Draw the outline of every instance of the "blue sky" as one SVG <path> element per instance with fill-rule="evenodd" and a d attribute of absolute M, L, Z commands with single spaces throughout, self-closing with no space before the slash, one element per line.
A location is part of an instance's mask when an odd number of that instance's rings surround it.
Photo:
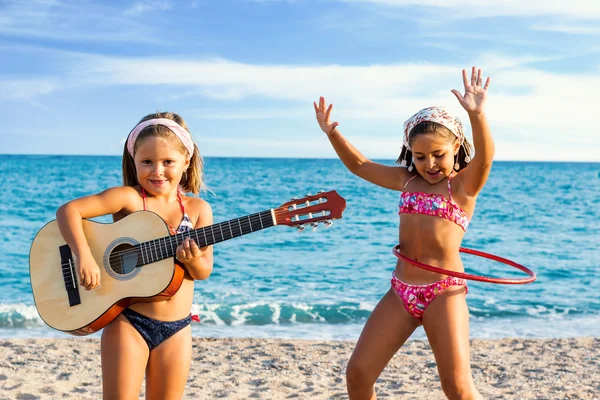
<path fill-rule="evenodd" d="M 0 105 L 8 118 L 0 134 L 0 154 L 121 154 L 125 137 L 141 117 L 156 110 L 174 111 L 183 115 L 203 156 L 284 157 L 336 157 L 315 121 L 312 102 L 322 95 L 335 104 L 333 118 L 340 122 L 340 129 L 367 157 L 395 159 L 400 151 L 403 120 L 428 105 L 445 105 L 468 125 L 467 116 L 449 90 L 462 88 L 461 68 L 477 65 L 492 77 L 488 113 L 497 147 L 496 160 L 553 160 L 600 161 L 600 2 L 585 0 L 552 1 L 540 0 L 255 0 L 169 1 L 1 0 L 0 5 Z"/>

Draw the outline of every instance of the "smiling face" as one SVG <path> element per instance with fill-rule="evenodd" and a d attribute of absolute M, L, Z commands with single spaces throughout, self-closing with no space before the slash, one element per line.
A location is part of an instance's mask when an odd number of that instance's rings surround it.
<path fill-rule="evenodd" d="M 459 141 L 453 138 L 449 139 L 444 135 L 435 133 L 420 134 L 415 136 L 411 141 L 411 147 L 414 165 L 420 175 L 431 184 L 435 184 L 447 178 L 453 171 L 455 161 L 455 157 L 459 148 Z"/>
<path fill-rule="evenodd" d="M 175 143 L 168 139 L 154 136 L 151 136 L 140 140 L 136 145 L 134 160 L 136 170 L 137 180 L 144 189 L 154 195 L 165 195 L 177 190 L 184 172 L 188 167 L 190 162 L 187 159 L 185 152 Z"/>

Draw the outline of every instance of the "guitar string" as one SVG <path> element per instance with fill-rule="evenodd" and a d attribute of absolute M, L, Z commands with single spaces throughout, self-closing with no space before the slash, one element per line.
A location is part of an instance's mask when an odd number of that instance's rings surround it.
<path fill-rule="evenodd" d="M 170 236 L 154 239 L 143 243 L 149 243 L 144 245 L 144 251 L 154 251 L 164 249 L 168 251 L 169 249 L 166 245 L 168 240 L 171 246 L 174 238 L 176 243 L 178 243 L 187 237 L 195 236 L 198 241 L 201 230 L 205 234 L 210 230 L 210 235 L 216 237 L 219 236 L 225 223 L 228 228 L 232 220 L 215 224 Z M 257 226 L 255 227 L 257 221 L 262 222 L 261 212 L 240 218 L 237 220 L 245 219 L 242 221 L 235 221 L 242 225 L 242 226 L 239 232 L 241 236 L 246 228 L 250 228 L 251 231 L 263 229 Z M 140 243 L 134 246 L 136 250 L 125 250 L 113 253 L 110 260 L 112 261 L 116 258 L 118 258 L 123 255 L 137 253 L 139 248 L 141 250 Z M 215 228 L 220 229 L 216 232 L 216 236 L 215 235 Z M 225 234 L 220 237 L 224 239 Z M 247 220 L 249 216 L 251 220 Z M 160 241 L 164 242 L 161 245 Z"/>
<path fill-rule="evenodd" d="M 172 244 L 174 239 L 178 244 L 187 237 L 196 236 L 196 240 L 199 241 L 199 236 L 202 231 L 205 235 L 210 227 L 211 229 L 210 235 L 219 236 L 224 228 L 234 235 L 231 237 L 241 236 L 250 228 L 250 232 L 263 229 L 265 227 L 259 227 L 257 223 L 267 223 L 263 220 L 267 213 L 270 217 L 271 210 L 267 210 L 262 212 L 253 214 L 235 219 L 204 227 L 198 228 L 190 232 L 186 232 L 162 238 L 154 239 L 147 242 L 143 249 L 138 244 L 129 249 L 112 253 L 109 262 L 117 260 L 122 256 L 133 254 L 137 254 L 143 251 L 151 254 L 151 258 L 158 254 L 158 250 L 164 249 L 166 251 L 170 251 L 165 245 L 168 241 Z M 69 266 L 69 263 L 61 264 L 63 268 Z M 276 215 L 282 212 L 275 210 Z M 215 235 L 215 227 L 219 229 Z M 225 233 L 220 237 L 224 240 Z M 71 271 L 65 271 L 68 273 Z"/>
<path fill-rule="evenodd" d="M 157 256 L 160 249 L 162 257 L 162 249 L 168 252 L 170 250 L 163 245 L 169 240 L 172 249 L 172 240 L 175 239 L 177 244 L 180 238 L 182 242 L 187 237 L 191 237 L 190 232 L 186 232 L 167 237 L 155 239 L 144 243 L 154 242 L 158 243 L 147 244 L 142 250 L 140 243 L 129 249 L 112 253 L 109 259 L 109 263 L 117 261 L 123 256 L 137 254 L 143 251 L 149 252 L 153 258 L 152 250 Z M 205 235 L 207 228 L 211 228 L 211 234 L 214 235 L 214 227 L 218 226 L 220 232 L 225 224 L 233 232 L 231 222 L 236 221 L 238 225 L 242 225 L 240 229 L 235 228 L 235 232 L 240 236 L 244 235 L 243 230 L 247 228 L 251 229 L 249 233 L 255 230 L 262 230 L 264 227 L 253 229 L 252 228 L 257 221 L 262 223 L 262 215 L 267 213 L 271 214 L 271 209 L 261 212 L 211 225 L 206 227 L 199 228 L 192 231 L 198 241 L 198 236 L 201 230 Z M 302 207 L 296 210 L 289 210 L 273 209 L 276 217 L 296 211 L 306 213 Z M 71 274 L 70 270 L 64 271 L 64 267 L 69 267 L 68 263 L 60 265 L 65 273 Z M 322 213 L 326 210 L 318 210 L 313 213 Z M 162 245 L 160 242 L 161 240 L 165 242 Z M 326 215 L 322 215 L 318 217 L 326 217 Z M 236 237 L 235 233 L 231 237 Z M 223 234 L 220 238 L 224 238 Z M 311 221 L 307 220 L 304 223 Z"/>
<path fill-rule="evenodd" d="M 255 226 L 257 222 L 262 222 L 261 214 L 270 213 L 270 209 L 259 213 L 251 214 L 250 215 L 212 225 L 195 229 L 191 231 L 198 241 L 200 232 L 206 234 L 208 228 L 219 226 L 218 236 L 222 230 L 222 228 L 225 223 L 228 229 L 231 225 L 231 231 L 234 232 L 234 237 L 239 232 L 239 236 L 243 235 L 243 231 L 249 229 L 252 231 L 263 229 L 257 226 L 255 229 L 250 229 Z M 178 244 L 187 237 L 191 237 L 190 232 L 186 232 L 157 239 L 153 239 L 143 243 L 148 243 L 142 250 L 139 244 L 135 245 L 129 249 L 112 253 L 109 262 L 117 260 L 122 256 L 137 254 L 141 251 L 158 254 L 156 250 L 163 248 L 168 251 L 168 249 L 159 243 L 151 244 L 149 243 L 161 240 L 165 242 L 165 244 L 168 239 L 171 243 L 174 238 Z M 69 266 L 69 263 L 65 263 L 60 265 L 64 268 Z M 214 228 L 213 228 L 211 233 L 211 237 L 214 233 Z M 234 225 L 230 224 L 235 221 Z"/>
<path fill-rule="evenodd" d="M 271 209 L 257 213 L 205 227 L 199 228 L 192 231 L 197 240 L 201 230 L 205 235 L 208 231 L 208 228 L 211 228 L 211 235 L 214 235 L 214 227 L 218 227 L 217 236 L 223 227 L 229 228 L 237 232 L 232 237 L 244 235 L 243 231 L 250 227 L 251 231 L 263 229 L 264 227 L 253 229 L 257 222 L 263 223 L 264 214 L 270 214 Z M 172 239 L 179 239 L 183 240 L 186 237 L 191 237 L 190 232 L 187 232 L 179 234 L 147 241 L 143 250 L 139 243 L 130 249 L 112 253 L 110 262 L 124 255 L 136 254 L 140 251 L 145 251 L 150 252 L 163 249 L 170 250 L 165 246 L 168 240 L 172 248 Z M 231 221 L 241 222 L 242 227 L 238 231 L 237 227 L 231 227 Z M 290 211 L 281 210 L 274 210 L 277 217 L 282 215 Z M 314 212 L 320 214 L 323 210 Z M 224 234 L 220 237 L 224 240 Z M 319 217 L 326 217 L 325 214 Z M 247 220 L 250 216 L 250 221 Z M 217 243 L 218 241 L 213 242 Z"/>

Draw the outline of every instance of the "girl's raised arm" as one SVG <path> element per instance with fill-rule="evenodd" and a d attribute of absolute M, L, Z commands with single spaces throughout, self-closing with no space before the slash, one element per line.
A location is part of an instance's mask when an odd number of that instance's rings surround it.
<path fill-rule="evenodd" d="M 332 145 L 338 156 L 350 172 L 366 180 L 379 186 L 394 190 L 402 191 L 406 181 L 410 178 L 411 174 L 403 167 L 399 167 L 389 166 L 374 162 L 367 158 L 344 137 L 341 134 L 337 128 L 338 122 L 330 122 L 330 117 L 333 106 L 331 103 L 327 108 L 324 97 L 320 97 L 319 104 L 314 103 L 317 120 L 321 128 L 327 135 Z"/>
<path fill-rule="evenodd" d="M 481 190 L 487 181 L 491 168 L 495 151 L 495 146 L 485 114 L 484 108 L 487 96 L 487 92 L 490 82 L 489 76 L 482 87 L 482 70 L 473 66 L 470 82 L 469 82 L 466 70 L 462 70 L 465 92 L 464 96 L 456 90 L 451 90 L 468 114 L 472 128 L 473 140 L 475 151 L 475 155 L 466 168 L 460 171 L 457 176 L 461 183 L 463 192 L 468 196 L 476 196 Z"/>

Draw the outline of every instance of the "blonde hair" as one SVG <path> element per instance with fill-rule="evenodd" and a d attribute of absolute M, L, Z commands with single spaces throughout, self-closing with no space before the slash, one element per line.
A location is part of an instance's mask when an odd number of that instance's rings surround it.
<path fill-rule="evenodd" d="M 197 146 L 194 143 L 194 151 L 191 156 L 189 168 L 184 173 L 180 182 L 181 186 L 185 192 L 191 192 L 197 195 L 205 186 L 203 179 L 203 161 Z M 154 125 L 146 127 L 142 130 L 136 140 L 133 153 L 135 153 L 140 143 L 144 140 L 150 137 L 159 137 L 167 140 L 184 155 L 189 156 L 188 151 L 183 144 L 169 128 L 161 125 Z M 133 157 L 127 150 L 127 142 L 124 146 L 122 162 L 123 186 L 137 186 L 139 183 L 137 179 L 137 174 Z M 163 112 L 158 112 L 144 116 L 137 124 L 152 119 L 164 118 L 172 120 L 189 132 L 189 130 L 183 119 L 177 113 Z"/>

